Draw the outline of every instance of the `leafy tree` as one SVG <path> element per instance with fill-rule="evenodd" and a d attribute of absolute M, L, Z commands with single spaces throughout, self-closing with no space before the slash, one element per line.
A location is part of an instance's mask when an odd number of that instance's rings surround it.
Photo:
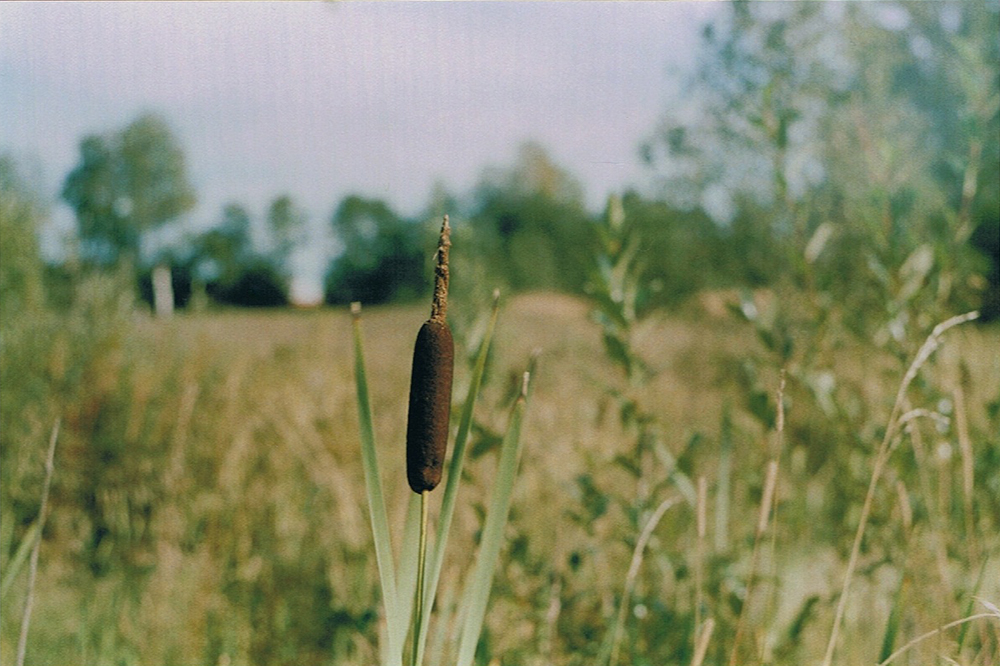
<path fill-rule="evenodd" d="M 101 266 L 112 266 L 124 259 L 137 263 L 141 258 L 141 242 L 143 234 L 170 222 L 194 207 L 195 195 L 187 177 L 183 153 L 165 121 L 157 115 L 149 114 L 140 117 L 121 131 L 104 136 L 92 135 L 85 137 L 80 143 L 80 161 L 67 177 L 62 190 L 62 198 L 75 210 L 85 258 Z"/>
<path fill-rule="evenodd" d="M 720 229 L 706 213 L 699 208 L 692 211 L 681 211 L 664 202 L 647 199 L 635 192 L 629 191 L 621 199 L 624 228 L 618 233 L 636 246 L 630 250 L 636 255 L 634 271 L 643 290 L 636 300 L 641 314 L 644 308 L 674 305 L 701 289 L 726 283 L 733 278 L 726 273 L 730 268 L 724 256 L 723 235 Z"/>
<path fill-rule="evenodd" d="M 304 237 L 306 217 L 304 212 L 297 207 L 290 195 L 284 194 L 275 198 L 269 206 L 267 216 L 267 224 L 272 243 L 271 260 L 276 271 L 284 277 L 286 284 L 291 281 L 291 268 L 290 263 L 293 252 L 302 242 Z"/>
<path fill-rule="evenodd" d="M 287 304 L 287 279 L 282 275 L 272 259 L 256 251 L 253 245 L 250 231 L 252 222 L 249 212 L 239 203 L 228 203 L 223 208 L 221 218 L 216 226 L 200 235 L 195 242 L 195 254 L 193 259 L 196 276 L 206 284 L 206 292 L 216 301 L 224 304 L 253 307 L 269 307 Z"/>
<path fill-rule="evenodd" d="M 195 242 L 199 274 L 206 283 L 231 284 L 235 282 L 249 258 L 253 253 L 250 232 L 251 220 L 248 212 L 242 205 L 231 202 L 223 207 L 221 219 L 216 226 L 200 235 Z"/>
<path fill-rule="evenodd" d="M 583 190 L 574 177 L 557 165 L 539 144 L 528 143 L 521 147 L 516 163 L 508 168 L 486 170 L 475 190 L 470 223 L 475 230 L 476 254 L 489 264 L 492 279 L 505 282 L 514 289 L 553 288 L 581 294 L 587 281 L 594 238 L 593 225 L 584 207 Z"/>
<path fill-rule="evenodd" d="M 332 263 L 326 279 L 326 302 L 331 303 L 344 303 L 356 301 L 372 304 L 416 298 L 430 289 L 429 271 L 425 270 L 426 262 L 430 257 L 426 249 L 431 244 L 422 242 L 422 227 L 401 218 L 383 201 L 352 195 L 345 198 L 336 209 L 332 219 L 333 231 L 343 247 L 343 252 Z"/>
<path fill-rule="evenodd" d="M 220 303 L 245 307 L 275 307 L 288 305 L 288 296 L 281 277 L 270 263 L 259 257 L 255 257 L 241 271 L 232 283 L 213 283 L 208 285 L 207 292 L 210 296 Z"/>
<path fill-rule="evenodd" d="M 867 404 L 864 380 L 842 377 L 836 367 L 838 349 L 857 348 L 859 358 L 910 357 L 935 323 L 979 304 L 976 291 L 991 279 L 985 256 L 996 242 L 1000 124 L 1000 42 L 996 39 L 1000 6 L 996 3 L 737 3 L 729 5 L 726 19 L 706 28 L 698 73 L 683 98 L 690 106 L 671 109 L 643 152 L 661 177 L 667 199 L 679 207 L 703 204 L 728 226 L 729 257 L 743 257 L 746 285 L 770 285 L 774 298 L 746 299 L 736 311 L 753 327 L 761 345 L 731 365 L 745 408 L 765 427 L 773 427 L 775 411 L 763 373 L 779 368 L 786 370 L 788 401 L 798 405 L 785 424 L 789 438 L 806 449 L 810 468 L 828 479 L 826 506 L 833 524 L 840 524 L 868 477 L 849 464 L 852 449 L 868 451 L 870 434 L 882 426 L 877 408 Z"/>
<path fill-rule="evenodd" d="M 700 69 L 685 98 L 691 106 L 673 108 L 644 150 L 644 157 L 659 171 L 669 196 L 681 205 L 705 204 L 723 219 L 741 218 L 766 230 L 756 241 L 780 246 L 784 259 L 774 263 L 766 281 L 789 280 L 796 287 L 827 294 L 826 302 L 840 305 L 844 320 L 860 332 L 901 330 L 907 321 L 927 322 L 969 305 L 986 265 L 969 247 L 975 228 L 996 218 L 998 109 L 997 5 L 988 3 L 885 3 L 840 5 L 736 2 L 725 20 L 706 28 Z"/>

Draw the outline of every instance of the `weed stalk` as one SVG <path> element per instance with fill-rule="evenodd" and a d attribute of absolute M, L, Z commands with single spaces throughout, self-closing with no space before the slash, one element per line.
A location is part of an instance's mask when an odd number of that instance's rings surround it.
<path fill-rule="evenodd" d="M 891 446 L 899 428 L 898 417 L 902 410 L 909 387 L 923 365 L 938 347 L 944 333 L 953 327 L 978 318 L 979 312 L 974 311 L 953 317 L 937 325 L 918 351 L 902 380 L 890 415 L 884 437 L 876 455 L 871 478 L 864 502 L 835 614 L 833 626 L 821 666 L 831 666 L 848 596 L 850 583 L 857 565 L 862 540 L 873 503 L 875 490 L 887 461 Z"/>
<path fill-rule="evenodd" d="M 27 639 L 34 599 L 34 586 L 36 578 L 42 537 L 45 520 L 47 516 L 48 499 L 51 482 L 54 471 L 54 454 L 62 419 L 57 418 L 52 431 L 48 448 L 45 465 L 45 470 L 39 515 L 37 520 L 38 528 L 31 554 L 29 569 L 29 575 L 17 649 L 16 666 L 23 666 L 26 654 Z"/>

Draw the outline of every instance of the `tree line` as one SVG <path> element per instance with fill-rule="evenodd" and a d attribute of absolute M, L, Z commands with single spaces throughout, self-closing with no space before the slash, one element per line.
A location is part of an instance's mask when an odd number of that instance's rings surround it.
<path fill-rule="evenodd" d="M 674 304 L 700 289 L 789 284 L 825 294 L 861 319 L 877 310 L 890 319 L 981 305 L 992 315 L 1000 311 L 1000 58 L 998 3 L 877 3 L 873 6 L 806 3 L 761 4 L 736 2 L 723 19 L 705 27 L 698 61 L 681 101 L 668 108 L 639 151 L 658 187 L 621 196 L 648 307 Z M 351 193 L 334 207 L 328 228 L 342 249 L 329 263 L 324 286 L 326 303 L 403 301 L 423 296 L 428 290 L 428 251 L 441 214 L 450 213 L 468 265 L 455 265 L 475 276 L 475 282 L 517 290 L 549 288 L 584 295 L 598 270 L 602 213 L 587 211 L 582 185 L 537 143 L 523 144 L 513 164 L 487 169 L 470 192 L 458 195 L 435 185 L 424 213 L 408 219 L 382 200 Z M 288 193 L 274 198 L 265 214 L 266 239 L 254 242 L 252 216 L 240 203 L 227 204 L 209 229 L 156 252 L 144 251 L 144 239 L 191 211 L 196 201 L 179 145 L 164 118 L 146 114 L 116 133 L 88 136 L 80 142 L 78 164 L 66 178 L 61 197 L 76 211 L 79 263 L 95 271 L 129 265 L 148 299 L 151 267 L 161 262 L 172 266 L 178 305 L 201 293 L 220 304 L 281 305 L 289 302 L 290 259 L 306 236 L 305 214 Z"/>

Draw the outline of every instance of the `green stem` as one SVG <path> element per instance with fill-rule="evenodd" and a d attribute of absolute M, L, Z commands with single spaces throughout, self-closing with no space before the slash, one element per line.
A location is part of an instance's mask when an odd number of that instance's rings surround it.
<path fill-rule="evenodd" d="M 428 513 L 428 501 L 429 491 L 425 490 L 421 494 L 421 517 L 419 538 L 418 559 L 417 579 L 415 605 L 415 628 L 413 636 L 413 647 L 411 661 L 412 666 L 419 666 L 419 647 L 424 621 L 424 610 L 423 606 L 424 594 L 424 580 L 426 553 Z"/>

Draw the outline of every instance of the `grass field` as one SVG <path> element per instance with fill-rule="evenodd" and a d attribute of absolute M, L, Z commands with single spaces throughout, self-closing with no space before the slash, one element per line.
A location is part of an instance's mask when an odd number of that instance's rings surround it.
<path fill-rule="evenodd" d="M 774 407 L 782 368 L 763 354 L 752 330 L 704 298 L 678 313 L 651 316 L 635 325 L 631 340 L 651 371 L 646 381 L 629 383 L 607 356 L 587 302 L 542 292 L 511 297 L 502 309 L 476 419 L 435 619 L 448 618 L 473 558 L 496 464 L 496 452 L 522 372 L 535 349 L 541 350 L 523 432 L 524 455 L 480 649 L 483 664 L 607 664 L 608 644 L 640 533 L 660 502 L 677 495 L 640 554 L 616 655 L 619 664 L 689 664 L 693 658 L 696 623 L 715 622 L 704 664 L 819 664 L 823 656 L 877 450 L 908 361 L 847 342 L 833 346 L 820 364 L 825 374 L 788 367 L 784 430 L 755 415 L 755 390 Z M 100 316 L 84 312 L 7 332 L 4 344 L 24 351 L 5 360 L 2 563 L 6 574 L 37 513 L 49 431 L 61 416 L 48 519 L 42 539 L 28 646 L 28 664 L 376 664 L 381 606 L 360 458 L 349 314 L 344 310 L 262 312 L 216 311 L 155 321 L 112 302 Z M 917 408 L 877 487 L 833 663 L 875 664 L 889 631 L 893 648 L 956 619 L 988 610 L 976 598 L 1000 604 L 1000 329 L 970 324 L 952 329 L 915 379 L 906 412 Z M 403 452 L 411 349 L 426 307 L 366 308 L 362 319 L 376 432 L 392 527 L 401 531 L 408 497 Z M 917 644 L 893 664 L 1000 664 L 1000 619 L 993 616 L 951 628 Z M 28 578 L 23 564 L 2 601 L 0 662 L 13 664 Z M 481 319 L 456 314 L 456 400 L 465 395 Z M 779 461 L 775 502 L 765 529 L 755 537 L 768 460 Z M 681 492 L 678 478 L 705 483 L 705 535 L 699 539 L 695 508 Z M 430 626 L 447 663 L 451 626 Z M 647 416 L 639 428 L 622 413 L 627 408 Z"/>

